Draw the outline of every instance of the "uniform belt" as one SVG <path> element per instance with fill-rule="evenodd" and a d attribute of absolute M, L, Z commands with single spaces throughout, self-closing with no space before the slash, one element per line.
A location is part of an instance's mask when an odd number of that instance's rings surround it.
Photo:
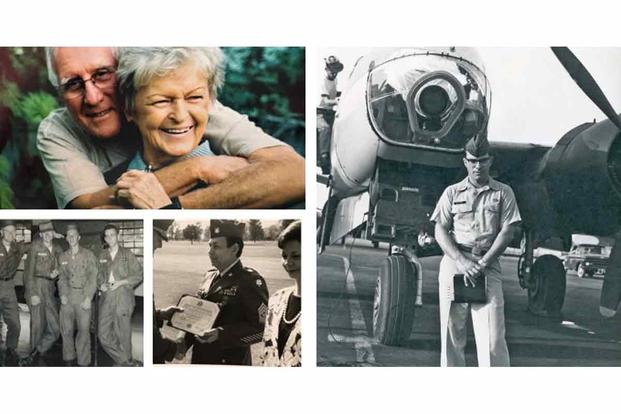
<path fill-rule="evenodd" d="M 0 278 L 0 281 L 9 281 L 13 279 L 15 277 L 13 276 L 6 278 Z"/>
<path fill-rule="evenodd" d="M 40 275 L 36 275 L 33 277 L 49 280 L 53 280 L 56 279 L 48 276 Z"/>
<path fill-rule="evenodd" d="M 488 251 L 488 249 L 484 249 L 477 247 L 465 246 L 467 245 L 458 244 L 459 251 L 460 250 L 468 253 L 472 253 L 474 255 L 481 256 L 485 255 Z"/>

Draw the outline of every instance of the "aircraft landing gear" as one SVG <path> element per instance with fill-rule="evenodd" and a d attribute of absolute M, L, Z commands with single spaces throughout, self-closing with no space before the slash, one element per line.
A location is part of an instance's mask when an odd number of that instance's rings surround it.
<path fill-rule="evenodd" d="M 518 274 L 520 286 L 528 290 L 528 310 L 535 315 L 556 318 L 560 318 L 566 290 L 566 271 L 562 262 L 559 258 L 553 255 L 543 255 L 534 260 L 534 254 L 533 235 L 532 231 L 527 230 L 524 235 L 522 246 L 523 253 L 518 263 Z"/>
<path fill-rule="evenodd" d="M 551 255 L 543 255 L 536 259 L 532 269 L 531 282 L 528 287 L 528 310 L 536 315 L 556 318 L 560 318 L 566 290 L 566 271 L 561 261 L 558 257 Z"/>
<path fill-rule="evenodd" d="M 408 339 L 412 331 L 417 294 L 419 289 L 417 281 L 422 275 L 422 267 L 412 262 L 402 254 L 397 254 L 386 257 L 380 269 L 375 291 L 373 313 L 373 333 L 375 338 L 384 345 L 399 345 Z"/>

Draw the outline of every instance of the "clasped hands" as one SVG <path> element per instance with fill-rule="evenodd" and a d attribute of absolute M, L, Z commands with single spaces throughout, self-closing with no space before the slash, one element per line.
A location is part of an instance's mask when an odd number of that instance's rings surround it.
<path fill-rule="evenodd" d="M 129 170 L 121 175 L 116 184 L 116 199 L 119 204 L 141 209 L 158 209 L 170 205 L 172 202 L 170 197 L 154 173 L 136 170 Z M 200 181 L 209 184 L 215 184 L 225 180 L 234 172 L 250 165 L 245 158 L 223 155 L 218 156 L 198 157 L 195 162 L 200 164 L 193 175 L 196 181 Z M 177 193 L 183 194 L 195 186 L 195 182 Z"/>
<path fill-rule="evenodd" d="M 485 263 L 480 260 L 479 262 L 476 262 L 463 255 L 456 260 L 457 267 L 460 273 L 463 273 L 464 277 L 464 283 L 467 288 L 470 284 L 472 287 L 476 286 L 476 282 L 477 278 L 481 276 L 486 267 Z"/>

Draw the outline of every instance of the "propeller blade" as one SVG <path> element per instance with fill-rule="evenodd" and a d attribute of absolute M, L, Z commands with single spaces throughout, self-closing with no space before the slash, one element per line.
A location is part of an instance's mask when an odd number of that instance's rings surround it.
<path fill-rule="evenodd" d="M 621 130 L 621 120 L 617 114 L 601 89 L 586 68 L 568 47 L 551 47 L 552 51 L 563 66 L 581 89 L 602 112 Z"/>

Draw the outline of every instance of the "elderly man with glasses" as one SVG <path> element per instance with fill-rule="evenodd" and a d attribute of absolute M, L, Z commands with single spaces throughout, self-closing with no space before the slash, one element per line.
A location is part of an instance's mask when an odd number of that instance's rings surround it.
<path fill-rule="evenodd" d="M 439 296 L 441 340 L 441 366 L 465 366 L 466 324 L 468 312 L 471 311 L 479 366 L 509 366 L 509 355 L 505 337 L 504 304 L 499 258 L 519 230 L 518 224 L 521 220 L 513 191 L 510 187 L 491 178 L 489 173 L 492 161 L 489 145 L 485 137 L 475 136 L 466 144 L 464 162 L 468 175 L 464 180 L 447 188 L 443 193 L 431 217 L 431 221 L 435 222 L 435 234 L 437 241 L 444 253 L 439 270 Z M 482 275 L 486 278 L 486 303 L 457 303 L 453 301 L 454 291 L 454 278 L 455 274 L 463 274 L 463 283 L 468 287 L 484 282 Z"/>
<path fill-rule="evenodd" d="M 123 188 L 124 199 L 131 205 L 133 193 L 148 194 L 156 179 L 171 198 L 184 193 L 198 182 L 207 182 L 211 184 L 201 195 L 200 208 L 256 208 L 280 206 L 302 200 L 304 195 L 304 160 L 288 146 L 264 133 L 244 116 L 215 101 L 204 136 L 219 157 L 198 157 L 182 161 L 161 169 L 154 173 L 134 171 L 117 183 L 117 179 L 122 172 L 115 168 L 135 155 L 139 139 L 125 121 L 123 109 L 117 100 L 115 74 L 117 62 L 113 48 L 86 48 L 64 47 L 47 49 L 48 75 L 52 84 L 56 87 L 65 106 L 51 113 L 39 126 L 37 145 L 54 187 L 57 203 L 60 208 L 91 208 L 119 203 L 118 191 Z M 159 197 L 147 208 L 162 208 Z"/>

